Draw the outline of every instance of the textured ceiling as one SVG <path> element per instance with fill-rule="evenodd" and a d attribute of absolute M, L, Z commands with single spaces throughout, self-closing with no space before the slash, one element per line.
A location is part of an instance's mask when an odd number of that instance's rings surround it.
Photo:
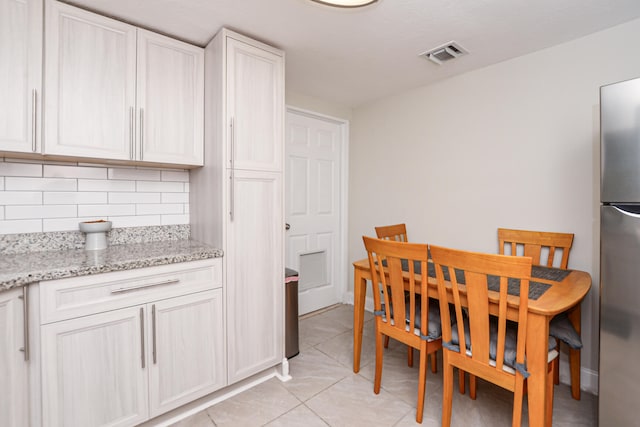
<path fill-rule="evenodd" d="M 224 26 L 256 38 L 283 49 L 286 53 L 286 86 L 288 90 L 353 107 L 386 96 L 571 40 L 640 17 L 640 0 L 383 0 L 361 9 L 336 9 L 306 0 L 76 0 L 69 2 L 102 13 L 203 46 Z M 421 52 L 453 40 L 469 50 L 470 54 L 439 66 L 417 56 Z"/>

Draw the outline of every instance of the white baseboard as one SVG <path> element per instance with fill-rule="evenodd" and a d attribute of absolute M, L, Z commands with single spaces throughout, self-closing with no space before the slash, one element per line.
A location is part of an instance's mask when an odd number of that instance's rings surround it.
<path fill-rule="evenodd" d="M 598 372 L 581 366 L 581 379 L 580 377 L 581 385 L 580 389 L 597 396 L 599 387 L 598 380 Z M 561 353 L 560 374 L 560 382 L 567 385 L 570 385 L 570 375 L 568 359 L 565 354 Z M 346 304 L 354 305 L 353 291 L 346 293 L 343 302 Z M 367 297 L 365 301 L 365 310 L 373 313 L 373 300 L 371 297 Z"/>

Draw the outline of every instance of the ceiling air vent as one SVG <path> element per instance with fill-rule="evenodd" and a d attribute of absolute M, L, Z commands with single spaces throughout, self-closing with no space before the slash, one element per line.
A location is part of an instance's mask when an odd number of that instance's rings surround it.
<path fill-rule="evenodd" d="M 429 50 L 418 55 L 426 58 L 439 65 L 443 63 L 451 60 L 468 53 L 468 51 L 455 42 L 452 41 L 445 44 Z"/>

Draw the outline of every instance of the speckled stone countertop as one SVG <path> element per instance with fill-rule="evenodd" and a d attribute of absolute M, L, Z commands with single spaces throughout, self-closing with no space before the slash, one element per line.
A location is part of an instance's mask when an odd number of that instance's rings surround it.
<path fill-rule="evenodd" d="M 0 291 L 6 290 L 31 283 L 41 281 L 140 268 L 219 257 L 223 255 L 223 251 L 193 240 L 174 240 L 114 245 L 99 251 L 86 251 L 82 249 L 76 249 L 8 254 L 0 255 Z"/>

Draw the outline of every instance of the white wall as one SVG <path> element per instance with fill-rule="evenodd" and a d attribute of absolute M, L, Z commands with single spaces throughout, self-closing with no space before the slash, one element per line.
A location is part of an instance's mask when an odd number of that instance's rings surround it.
<path fill-rule="evenodd" d="M 593 35 L 372 103 L 354 110 L 350 151 L 349 257 L 351 261 L 365 257 L 361 236 L 374 234 L 374 225 L 407 222 L 409 239 L 470 250 L 497 252 L 497 227 L 543 230 L 576 233 L 569 267 L 591 272 L 594 287 L 583 303 L 583 340 L 582 363 L 588 370 L 597 371 L 599 244 L 599 86 L 640 76 L 640 57 L 630 47 L 631 41 L 640 39 L 640 19 Z"/>
<path fill-rule="evenodd" d="M 113 227 L 123 227 L 189 224 L 189 172 L 185 170 L 123 167 L 57 162 L 35 162 L 0 158 L 0 234 L 5 234 L 78 230 L 78 222 L 99 219 L 107 219 L 113 222 Z"/>

